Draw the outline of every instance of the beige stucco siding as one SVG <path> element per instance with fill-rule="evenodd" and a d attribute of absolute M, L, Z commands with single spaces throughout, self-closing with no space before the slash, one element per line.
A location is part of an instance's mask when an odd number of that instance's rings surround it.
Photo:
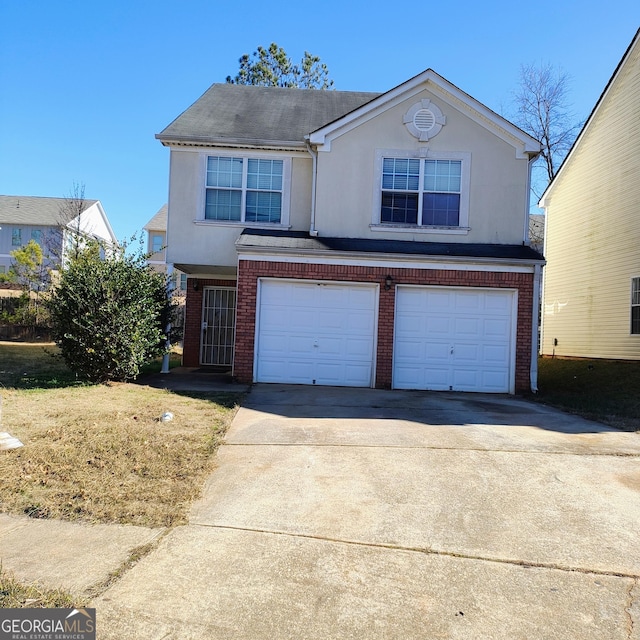
<path fill-rule="evenodd" d="M 241 223 L 222 223 L 204 220 L 205 182 L 205 171 L 206 157 L 222 152 L 212 150 L 193 149 L 172 149 L 168 211 L 168 231 L 167 262 L 171 263 L 228 267 L 236 267 L 237 256 L 234 244 L 245 225 Z M 289 226 L 296 230 L 308 230 L 310 225 L 312 169 L 312 160 L 309 154 L 294 154 L 291 161 L 291 189 L 289 193 Z M 288 157 L 282 154 L 274 154 L 278 157 Z"/>
<path fill-rule="evenodd" d="M 543 328 L 542 352 L 548 354 L 564 355 L 590 357 L 640 359 L 640 335 L 630 335 L 630 312 L 631 278 L 640 276 L 640 116 L 640 49 L 636 48 L 606 94 L 545 200 L 547 233 L 545 251 L 547 262 L 544 281 Z"/>
<path fill-rule="evenodd" d="M 321 235 L 334 236 L 429 240 L 444 242 L 522 244 L 527 197 L 528 159 L 516 159 L 516 149 L 487 128 L 428 91 L 422 91 L 333 139 L 329 151 L 320 151 L 318 155 L 318 176 L 316 225 Z M 421 149 L 434 153 L 454 153 L 468 154 L 470 159 L 469 230 L 465 235 L 422 232 L 411 233 L 371 228 L 379 207 L 380 177 L 380 158 L 387 150 L 418 155 Z M 421 142 L 409 133 L 403 122 L 403 117 L 410 107 L 423 99 L 428 99 L 438 106 L 446 118 L 446 124 L 438 134 L 427 142 Z"/>

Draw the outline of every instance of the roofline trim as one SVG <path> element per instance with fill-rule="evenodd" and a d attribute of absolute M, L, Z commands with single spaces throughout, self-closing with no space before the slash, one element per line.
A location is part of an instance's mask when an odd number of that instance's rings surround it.
<path fill-rule="evenodd" d="M 518 143 L 524 155 L 538 155 L 540 151 L 540 143 L 531 136 L 454 85 L 431 69 L 427 70 L 421 73 L 352 111 L 341 118 L 318 129 L 309 134 L 309 139 L 312 144 L 323 145 L 344 132 L 356 126 L 357 122 L 369 115 L 373 116 L 390 102 L 402 98 L 411 91 L 418 92 L 423 84 L 430 83 L 462 104 L 469 110 L 478 114 L 483 121 L 487 122 L 495 129 L 504 132 L 503 138 L 511 138 L 510 143 L 515 147 L 514 139 Z"/>
<path fill-rule="evenodd" d="M 374 260 L 386 263 L 391 262 L 454 263 L 481 264 L 486 265 L 495 264 L 504 265 L 508 264 L 533 267 L 537 264 L 542 265 L 546 264 L 545 260 L 505 258 L 419 254 L 391 253 L 360 251 L 345 251 L 325 249 L 313 249 L 266 247 L 255 245 L 240 245 L 236 240 L 235 244 L 239 259 L 243 259 L 243 255 L 255 257 L 255 259 L 266 259 L 264 254 L 271 254 L 275 256 L 304 257 L 321 257 L 338 259 L 352 262 L 357 259 Z"/>
<path fill-rule="evenodd" d="M 215 138 L 196 136 L 186 136 L 182 137 L 162 136 L 162 134 L 156 134 L 155 138 L 161 141 L 164 146 L 198 146 L 252 148 L 260 147 L 273 148 L 282 148 L 296 150 L 306 150 L 306 144 L 304 140 L 298 141 L 272 140 L 232 138 Z"/>

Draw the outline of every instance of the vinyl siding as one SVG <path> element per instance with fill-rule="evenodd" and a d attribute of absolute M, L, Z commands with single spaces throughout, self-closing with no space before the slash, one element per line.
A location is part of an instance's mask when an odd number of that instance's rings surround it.
<path fill-rule="evenodd" d="M 640 48 L 637 41 L 628 56 L 545 199 L 546 215 L 545 274 L 544 281 L 542 353 L 549 355 L 610 358 L 640 359 L 640 335 L 630 335 L 630 311 L 631 277 L 640 276 L 640 114 Z"/>

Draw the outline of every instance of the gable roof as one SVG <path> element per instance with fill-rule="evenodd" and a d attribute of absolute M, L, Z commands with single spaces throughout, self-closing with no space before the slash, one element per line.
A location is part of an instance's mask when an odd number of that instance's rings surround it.
<path fill-rule="evenodd" d="M 222 144 L 230 146 L 282 146 L 305 149 L 307 139 L 313 144 L 322 145 L 390 106 L 427 88 L 433 90 L 437 95 L 516 148 L 519 157 L 534 156 L 540 152 L 540 143 L 526 133 L 431 70 L 427 70 L 385 93 L 282 88 L 247 85 L 214 84 L 194 103 L 160 133 L 155 135 L 164 145 L 199 144 Z"/>
<path fill-rule="evenodd" d="M 168 205 L 164 204 L 158 211 L 149 221 L 143 228 L 144 230 L 149 231 L 166 231 L 167 227 L 168 215 Z"/>
<path fill-rule="evenodd" d="M 198 143 L 203 144 L 212 143 L 259 145 L 278 144 L 304 148 L 306 135 L 322 126 L 339 118 L 377 97 L 379 93 L 268 87 L 226 84 L 214 84 L 194 103 L 160 133 L 155 136 L 164 144 Z"/>
<path fill-rule="evenodd" d="M 70 212 L 66 206 L 69 198 L 0 195 L 0 223 L 11 224 L 20 224 L 36 226 L 57 226 L 68 223 L 75 217 L 76 211 Z M 84 200 L 84 206 L 83 211 L 95 204 L 98 200 Z"/>
<path fill-rule="evenodd" d="M 590 114 L 560 167 L 539 200 L 540 206 L 544 206 L 544 201 L 554 186 L 558 181 L 561 174 L 572 157 L 582 140 L 612 88 L 625 64 L 631 55 L 636 46 L 640 46 L 640 27 L 636 32 L 633 38 L 592 110 Z"/>
<path fill-rule="evenodd" d="M 457 108 L 477 123 L 492 131 L 496 135 L 516 148 L 519 157 L 534 157 L 539 154 L 541 146 L 537 140 L 454 85 L 431 69 L 428 69 L 363 105 L 352 112 L 312 132 L 309 139 L 312 143 L 321 145 L 328 143 L 334 138 L 349 130 L 363 121 L 374 117 L 397 102 L 405 100 L 421 92 L 426 88 L 448 103 Z"/>

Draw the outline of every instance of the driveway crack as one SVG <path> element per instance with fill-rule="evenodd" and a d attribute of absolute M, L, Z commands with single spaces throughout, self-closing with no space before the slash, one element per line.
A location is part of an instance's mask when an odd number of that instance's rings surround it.
<path fill-rule="evenodd" d="M 637 586 L 640 576 L 628 573 L 570 566 L 549 562 L 537 562 L 488 556 L 482 556 L 451 551 L 441 550 L 430 547 L 415 547 L 385 543 L 343 539 L 303 533 L 294 533 L 280 530 L 237 526 L 211 523 L 201 523 L 197 522 L 190 522 L 190 526 L 198 526 L 226 530 L 268 534 L 326 542 L 415 553 L 483 562 L 511 565 L 528 569 L 535 568 L 583 574 L 623 578 L 629 578 L 633 580 L 629 590 L 629 603 L 627 607 L 629 618 L 632 622 L 632 608 L 635 604 L 635 597 L 632 593 Z"/>
<path fill-rule="evenodd" d="M 627 594 L 627 603 L 625 608 L 627 631 L 627 636 L 628 640 L 633 640 L 636 623 L 636 617 L 640 608 L 639 592 L 639 582 L 637 577 L 630 584 Z"/>

